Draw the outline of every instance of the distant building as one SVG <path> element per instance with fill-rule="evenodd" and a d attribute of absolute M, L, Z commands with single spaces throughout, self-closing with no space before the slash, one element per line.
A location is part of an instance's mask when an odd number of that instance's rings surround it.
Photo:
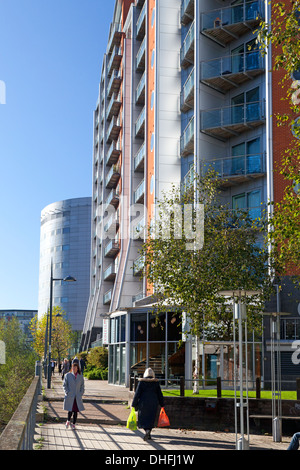
<path fill-rule="evenodd" d="M 90 254 L 91 232 L 91 197 L 64 200 L 51 204 L 42 210 L 41 215 L 40 250 L 39 291 L 38 313 L 39 317 L 46 313 L 49 307 L 50 285 L 50 274 L 51 258 L 53 263 L 53 278 L 62 279 L 69 275 L 75 277 L 77 282 L 68 283 L 58 280 L 53 282 L 53 306 L 60 306 L 66 313 L 67 320 L 71 323 L 73 330 L 78 332 L 79 337 L 81 333 L 89 296 L 90 284 Z"/>
<path fill-rule="evenodd" d="M 22 329 L 25 335 L 29 338 L 31 338 L 31 335 L 29 327 L 31 321 L 38 312 L 37 310 L 0 310 L 0 320 L 4 319 L 8 321 L 12 320 L 12 318 L 16 318 L 19 322 Z"/>

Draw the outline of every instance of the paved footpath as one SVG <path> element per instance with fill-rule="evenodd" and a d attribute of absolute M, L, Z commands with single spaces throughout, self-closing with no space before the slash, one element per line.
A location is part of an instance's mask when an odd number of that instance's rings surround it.
<path fill-rule="evenodd" d="M 91 381 L 85 380 L 85 393 L 83 397 L 85 410 L 79 414 L 75 430 L 65 428 L 66 413 L 63 409 L 62 401 L 64 396 L 61 379 L 57 376 L 52 379 L 51 389 L 47 389 L 45 380 L 43 384 L 47 400 L 41 403 L 41 407 L 46 407 L 48 420 L 43 423 L 37 423 L 34 446 L 35 450 L 90 450 L 115 451 L 131 451 L 133 456 L 134 452 L 143 451 L 153 451 L 157 454 L 161 452 L 181 452 L 188 453 L 201 450 L 235 450 L 235 433 L 201 431 L 191 430 L 155 428 L 152 433 L 153 439 L 147 442 L 143 440 L 144 434 L 143 430 L 130 431 L 125 425 L 130 412 L 127 403 L 130 391 L 125 387 L 113 386 L 104 381 Z M 286 450 L 291 437 L 283 437 L 280 443 L 274 442 L 272 436 L 250 435 L 250 450 Z"/>

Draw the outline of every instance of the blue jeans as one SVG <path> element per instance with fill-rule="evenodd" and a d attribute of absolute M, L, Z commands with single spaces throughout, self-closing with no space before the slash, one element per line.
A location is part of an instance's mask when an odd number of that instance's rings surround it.
<path fill-rule="evenodd" d="M 287 450 L 298 450 L 299 446 L 300 432 L 298 432 L 294 434 L 292 438 L 288 448 Z"/>

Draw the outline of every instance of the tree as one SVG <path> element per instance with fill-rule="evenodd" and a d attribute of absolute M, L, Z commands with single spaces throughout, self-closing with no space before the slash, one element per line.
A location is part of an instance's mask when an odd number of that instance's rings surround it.
<path fill-rule="evenodd" d="M 161 200 L 156 203 L 159 223 L 153 229 L 153 222 L 148 229 L 148 236 L 141 250 L 145 263 L 144 275 L 154 288 L 157 311 L 173 309 L 189 313 L 191 333 L 199 335 L 203 332 L 203 328 L 212 322 L 223 326 L 223 339 L 232 339 L 232 308 L 224 298 L 219 295 L 219 291 L 241 289 L 260 290 L 260 294 L 248 298 L 249 312 L 248 320 L 251 326 L 256 327 L 261 323 L 257 314 L 262 308 L 271 290 L 267 248 L 257 243 L 264 223 L 263 217 L 254 221 L 248 210 L 232 210 L 226 205 L 219 202 L 218 177 L 211 174 L 203 179 L 196 175 L 191 185 L 182 191 L 174 186 L 169 194 L 164 194 Z M 194 184 L 198 194 L 198 202 L 204 206 L 204 243 L 201 249 L 186 249 L 191 240 L 187 238 L 184 228 L 178 237 L 178 217 L 166 217 L 166 214 L 174 213 L 174 207 L 180 208 L 182 217 L 186 206 L 192 205 L 195 197 Z M 192 224 L 194 228 L 197 215 L 195 204 L 192 211 Z M 169 238 L 163 237 L 168 232 Z"/>
<path fill-rule="evenodd" d="M 196 346 L 203 333 L 208 340 L 210 332 L 215 335 L 215 329 L 211 325 L 218 325 L 218 334 L 220 340 L 231 340 L 233 331 L 233 310 L 232 303 L 237 301 L 232 292 L 226 299 L 219 295 L 220 291 L 246 290 L 259 292 L 246 298 L 247 310 L 247 321 L 250 328 L 260 332 L 261 322 L 261 312 L 272 291 L 268 251 L 260 239 L 265 228 L 264 217 L 253 218 L 253 214 L 246 210 L 233 210 L 220 201 L 219 180 L 217 174 L 209 171 L 203 179 L 196 174 L 190 184 L 183 188 L 174 187 L 156 203 L 157 213 L 156 222 L 149 225 L 147 238 L 141 250 L 145 263 L 144 275 L 154 291 L 155 305 L 154 310 L 158 313 L 162 311 L 177 311 L 187 314 L 190 333 L 196 337 Z M 203 243 L 190 244 L 203 230 Z M 204 209 L 203 224 L 199 223 L 199 207 Z M 198 376 L 198 363 L 196 363 L 194 376 Z M 190 220 L 186 215 L 187 210 Z"/>
<path fill-rule="evenodd" d="M 300 45 L 299 34 L 300 0 L 289 2 L 272 2 L 272 23 L 261 22 L 258 39 L 262 53 L 265 54 L 268 48 L 272 45 L 274 63 L 273 68 L 277 72 L 278 84 L 282 89 L 282 99 L 286 104 L 287 111 L 276 115 L 278 127 L 284 126 L 291 137 L 289 146 L 282 153 L 280 164 L 274 170 L 279 172 L 285 180 L 285 186 L 282 201 L 269 201 L 273 206 L 273 214 L 269 220 L 269 242 L 272 247 L 272 254 L 276 259 L 281 272 L 299 274 L 300 256 L 300 131 L 298 120 L 300 113 Z"/>
<path fill-rule="evenodd" d="M 7 424 L 27 390 L 34 376 L 34 366 L 36 357 L 22 330 L 18 320 L 13 317 L 10 321 L 4 320 L 0 320 L 0 340 L 4 342 L 5 346 L 5 364 L 0 364 L 0 424 Z"/>
<path fill-rule="evenodd" d="M 74 335 L 70 323 L 66 320 L 64 311 L 59 306 L 54 306 L 52 312 L 52 337 L 51 342 L 52 356 L 59 361 L 62 359 L 63 355 L 66 355 L 68 350 L 73 345 Z M 39 319 L 37 315 L 32 319 L 30 328 L 34 341 L 33 345 L 34 349 L 40 358 L 44 358 L 47 317 L 46 313 Z"/>

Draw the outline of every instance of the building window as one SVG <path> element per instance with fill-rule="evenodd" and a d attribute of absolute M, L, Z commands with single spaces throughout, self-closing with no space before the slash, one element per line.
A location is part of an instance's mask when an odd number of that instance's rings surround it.
<path fill-rule="evenodd" d="M 154 7 L 152 11 L 151 22 L 151 28 L 153 28 L 155 21 L 155 9 Z"/>
<path fill-rule="evenodd" d="M 153 70 L 155 58 L 155 49 L 152 50 L 151 59 L 151 67 Z"/>
<path fill-rule="evenodd" d="M 232 201 L 232 208 L 235 210 L 245 209 L 249 209 L 249 214 L 251 218 L 255 219 L 261 216 L 261 190 L 256 190 L 248 193 L 244 193 L 233 196 Z"/>

